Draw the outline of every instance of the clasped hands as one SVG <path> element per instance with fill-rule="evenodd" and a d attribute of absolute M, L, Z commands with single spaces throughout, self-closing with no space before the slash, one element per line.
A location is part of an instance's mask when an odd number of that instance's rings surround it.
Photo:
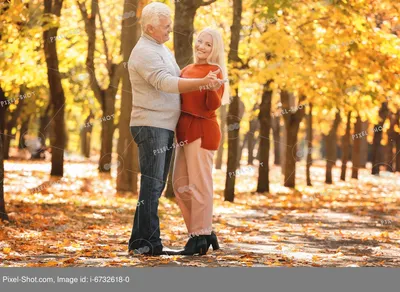
<path fill-rule="evenodd" d="M 218 69 L 215 71 L 210 71 L 203 79 L 205 83 L 205 87 L 210 90 L 216 91 L 220 89 L 220 88 L 225 81 L 218 78 L 217 76 L 220 72 L 222 70 Z"/>

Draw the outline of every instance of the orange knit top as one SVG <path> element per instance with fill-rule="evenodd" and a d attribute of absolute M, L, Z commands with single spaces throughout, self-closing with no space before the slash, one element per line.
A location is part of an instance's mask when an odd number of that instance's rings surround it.
<path fill-rule="evenodd" d="M 221 101 L 224 89 L 224 84 L 217 91 L 209 90 L 206 88 L 202 88 L 195 92 L 181 93 L 181 114 L 177 125 L 176 132 L 178 142 L 184 142 L 191 143 L 201 137 L 201 148 L 212 150 L 218 150 L 221 138 L 221 134 L 215 111 L 221 106 Z M 182 70 L 181 75 L 182 78 L 203 78 L 211 71 L 215 71 L 220 68 L 216 65 L 204 64 L 192 64 L 187 66 Z M 222 79 L 222 73 L 220 72 L 217 78 Z"/>

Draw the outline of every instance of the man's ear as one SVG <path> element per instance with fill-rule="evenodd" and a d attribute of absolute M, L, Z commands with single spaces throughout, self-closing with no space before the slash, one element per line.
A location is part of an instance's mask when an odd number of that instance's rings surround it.
<path fill-rule="evenodd" d="M 149 25 L 148 23 L 146 32 L 150 34 L 152 34 L 154 32 L 154 28 L 150 23 Z"/>

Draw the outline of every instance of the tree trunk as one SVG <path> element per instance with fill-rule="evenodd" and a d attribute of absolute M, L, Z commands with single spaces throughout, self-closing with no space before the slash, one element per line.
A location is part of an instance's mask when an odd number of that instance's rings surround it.
<path fill-rule="evenodd" d="M 357 179 L 358 179 L 358 169 L 360 168 L 361 152 L 360 153 L 361 141 L 363 139 L 358 138 L 354 139 L 352 151 L 352 178 Z M 355 134 L 363 132 L 362 131 L 362 122 L 360 117 L 358 113 L 356 122 L 354 128 L 354 132 Z"/>
<path fill-rule="evenodd" d="M 283 124 L 280 127 L 280 133 L 281 133 L 279 142 L 280 142 L 279 146 L 280 150 L 279 149 L 280 157 L 279 155 L 281 170 L 281 175 L 284 175 L 285 171 L 285 167 L 286 163 L 285 162 L 286 158 L 287 146 L 287 134 L 286 127 L 285 123 L 281 123 Z"/>
<path fill-rule="evenodd" d="M 287 139 L 287 143 L 288 147 L 286 150 L 284 177 L 285 181 L 284 182 L 284 186 L 287 187 L 294 188 L 295 186 L 296 164 L 296 157 L 294 154 L 297 150 L 297 141 L 298 127 L 296 127 L 296 124 L 290 124 L 286 126 Z"/>
<path fill-rule="evenodd" d="M 181 69 L 187 65 L 193 63 L 193 50 L 192 52 L 194 25 L 194 20 L 196 11 L 199 7 L 195 1 L 187 0 L 181 0 L 175 2 L 174 30 L 174 44 L 175 56 L 177 63 Z"/>
<path fill-rule="evenodd" d="M 61 78 L 59 70 L 59 63 L 56 48 L 58 26 L 50 29 L 44 30 L 43 34 L 44 44 L 44 49 L 46 58 L 48 81 L 50 89 L 51 101 L 53 110 L 52 121 L 54 125 L 53 129 L 60 129 L 55 131 L 54 132 L 54 140 L 52 143 L 52 156 L 51 161 L 52 163 L 51 176 L 63 176 L 64 149 L 66 138 L 64 128 L 65 130 L 64 113 L 65 97 L 61 82 Z M 53 14 L 59 18 L 61 14 L 62 4 L 63 0 L 45 0 L 44 3 L 45 6 L 44 13 L 49 14 Z M 46 20 L 43 24 L 45 28 L 47 24 Z M 50 39 L 55 41 L 49 41 Z"/>
<path fill-rule="evenodd" d="M 281 154 L 280 153 L 280 116 L 274 116 L 272 119 L 272 127 L 274 143 L 274 165 L 279 165 L 281 164 L 280 159 Z"/>
<path fill-rule="evenodd" d="M 248 165 L 253 165 L 254 158 L 254 154 L 255 138 L 255 133 L 258 129 L 258 123 L 259 123 L 257 119 L 252 119 L 249 123 L 249 132 L 247 133 L 248 137 L 247 136 L 248 154 Z"/>
<path fill-rule="evenodd" d="M 28 133 L 29 125 L 29 124 L 31 116 L 28 116 L 27 118 L 22 124 L 19 131 L 19 137 L 23 137 L 23 136 L 27 131 Z M 27 146 L 22 143 L 18 143 L 18 147 L 19 149 L 23 149 Z"/>
<path fill-rule="evenodd" d="M 307 117 L 307 153 L 306 172 L 306 176 L 307 186 L 312 186 L 310 173 L 310 169 L 312 164 L 312 142 L 313 138 L 312 119 L 312 105 L 310 102 L 309 107 L 309 113 Z"/>
<path fill-rule="evenodd" d="M 5 147 L 4 140 L 6 130 L 7 112 L 7 105 L 3 106 L 0 106 L 0 135 L 3 137 L 1 143 L 2 150 L 2 154 L 1 154 L 4 160 L 4 149 Z M 1 87 L 0 88 L 0 102 L 4 102 L 8 99 L 5 98 L 5 94 Z"/>
<path fill-rule="evenodd" d="M 5 131 L 6 125 L 6 121 L 7 105 L 2 105 L 4 106 L 0 106 L 0 132 L 2 135 Z M 1 87 L 0 88 L 0 102 L 4 102 L 8 99 L 5 98 L 5 94 Z M 4 137 L 3 139 L 3 144 L 4 142 Z"/>
<path fill-rule="evenodd" d="M 386 157 L 385 161 L 386 171 L 393 172 L 395 171 L 395 154 L 393 151 L 395 147 L 396 131 L 395 133 L 396 118 L 396 114 L 392 113 L 389 113 L 388 117 L 390 122 L 390 126 L 387 132 L 388 137 L 388 141 L 386 147 Z"/>
<path fill-rule="evenodd" d="M 255 139 L 255 133 L 259 128 L 259 120 L 256 118 L 252 118 L 249 122 L 249 130 L 247 134 L 247 138 L 248 158 L 248 165 L 253 165 L 254 155 L 254 149 L 256 140 Z M 259 109 L 259 105 L 255 104 L 253 108 L 253 112 L 254 112 Z"/>
<path fill-rule="evenodd" d="M 298 132 L 301 120 L 304 116 L 305 112 L 305 107 L 303 106 L 293 113 L 290 108 L 291 108 L 290 100 L 291 98 L 290 94 L 286 91 L 282 91 L 281 94 L 282 109 L 286 112 L 283 116 L 285 126 L 286 138 L 286 151 L 285 155 L 284 178 L 285 176 L 284 186 L 294 188 L 295 186 L 296 165 L 297 139 Z M 299 106 L 305 100 L 305 96 L 300 96 L 299 101 Z"/>
<path fill-rule="evenodd" d="M 90 112 L 86 119 L 85 120 L 84 126 L 82 127 L 80 131 L 81 151 L 81 155 L 87 158 L 91 157 L 90 156 L 91 135 L 92 133 L 93 127 L 91 123 L 91 121 L 94 117 L 92 111 L 90 111 Z"/>
<path fill-rule="evenodd" d="M 398 132 L 397 131 L 395 135 L 396 151 L 396 172 L 400 172 L 400 133 Z M 398 110 L 396 116 L 396 121 L 398 129 L 400 129 L 400 110 Z"/>
<path fill-rule="evenodd" d="M 375 175 L 379 175 L 379 167 L 382 161 L 381 156 L 382 148 L 381 141 L 383 134 L 383 125 L 386 119 L 389 112 L 386 101 L 385 103 L 383 103 L 380 110 L 379 111 L 380 122 L 375 126 L 374 127 L 374 132 L 372 154 L 372 174 Z"/>
<path fill-rule="evenodd" d="M 341 120 L 339 111 L 337 111 L 332 127 L 329 133 L 326 137 L 326 149 L 327 153 L 326 162 L 326 178 L 325 183 L 330 184 L 332 184 L 332 169 L 334 165 L 335 167 L 337 156 L 337 130 Z"/>
<path fill-rule="evenodd" d="M 5 207 L 4 188 L 4 143 L 3 139 L 6 125 L 5 115 L 7 110 L 7 106 L 0 106 L 0 219 L 3 220 L 9 220 Z M 4 102 L 6 100 L 4 92 L 0 86 L 0 101 Z"/>
<path fill-rule="evenodd" d="M 260 147 L 259 142 L 260 138 L 258 135 L 257 138 L 255 140 L 254 145 L 255 143 L 256 154 L 254 158 L 259 161 L 260 157 Z"/>
<path fill-rule="evenodd" d="M 360 168 L 365 168 L 368 160 L 368 150 L 369 144 L 367 139 L 359 139 L 360 141 Z M 364 131 L 367 132 L 368 130 L 368 120 L 365 121 L 361 123 L 361 131 L 357 133 L 359 133 Z"/>
<path fill-rule="evenodd" d="M 229 107 L 229 114 L 227 118 L 227 124 L 229 125 L 237 123 L 239 126 L 234 128 L 234 130 L 228 132 L 228 153 L 227 168 L 225 188 L 224 193 L 224 197 L 226 201 L 233 202 L 235 193 L 235 175 L 231 175 L 236 171 L 238 151 L 238 144 L 237 140 L 239 137 L 240 122 L 239 113 L 240 101 L 239 92 L 239 87 L 236 89 Z M 231 35 L 230 48 L 228 58 L 228 62 L 233 68 L 237 68 L 237 64 L 241 61 L 238 55 L 238 50 L 240 38 L 242 13 L 242 0 L 233 0 L 233 19 L 231 27 Z M 238 78 L 231 76 L 230 84 L 234 84 L 239 81 Z"/>
<path fill-rule="evenodd" d="M 220 123 L 221 139 L 221 143 L 218 149 L 216 163 L 216 169 L 221 169 L 222 165 L 223 158 L 224 148 L 226 133 L 226 121 L 227 117 L 226 108 L 227 107 L 226 105 L 222 105 L 220 108 Z"/>
<path fill-rule="evenodd" d="M 257 192 L 260 193 L 269 192 L 269 163 L 270 141 L 271 117 L 271 109 L 272 95 L 273 91 L 269 88 L 272 80 L 268 80 L 264 85 L 262 99 L 258 118 L 260 123 L 260 133 L 259 156 L 259 171 L 257 187 Z"/>
<path fill-rule="evenodd" d="M 86 63 L 87 69 L 90 79 L 90 86 L 96 99 L 102 107 L 102 112 L 103 116 L 101 120 L 101 145 L 99 165 L 99 172 L 109 173 L 111 171 L 113 134 L 116 127 L 114 124 L 115 104 L 116 95 L 118 91 L 119 83 L 121 78 L 123 67 L 123 63 L 122 62 L 118 64 L 113 63 L 112 57 L 108 50 L 108 46 L 101 15 L 98 4 L 95 0 L 91 0 L 90 16 L 88 13 L 85 3 L 77 2 L 80 11 L 85 24 L 85 28 L 88 38 L 88 45 Z M 106 67 L 108 74 L 109 83 L 106 89 L 102 89 L 96 76 L 95 58 L 96 42 L 96 30 L 98 29 L 96 25 L 97 16 L 98 16 L 100 24 L 99 28 L 102 32 L 106 63 Z M 122 166 L 121 157 L 118 157 L 118 166 Z"/>
<path fill-rule="evenodd" d="M 0 219 L 3 220 L 9 220 L 6 210 L 5 206 L 4 189 L 4 147 L 3 140 L 6 124 L 6 116 L 7 106 L 0 106 Z M 0 102 L 4 102 L 6 101 L 5 94 L 1 87 L 0 88 Z M 1 39 L 1 34 L 0 37 Z"/>
<path fill-rule="evenodd" d="M 239 134 L 240 126 L 228 131 L 228 150 L 227 171 L 225 188 L 224 195 L 226 201 L 234 202 L 234 193 L 236 175 L 232 175 L 236 173 L 237 166 L 237 157 L 239 154 L 239 145 L 237 141 L 239 138 Z M 240 125 L 240 120 L 238 116 L 239 108 L 239 98 L 238 94 L 235 94 L 229 106 L 229 114 L 227 118 L 227 124 L 230 125 L 235 124 Z"/>
<path fill-rule="evenodd" d="M 349 152 L 350 142 L 351 120 L 351 112 L 350 110 L 347 117 L 347 121 L 345 134 L 342 138 L 342 160 L 341 175 L 340 179 L 345 182 L 346 178 L 347 162 L 348 162 L 349 156 L 350 150 Z"/>
<path fill-rule="evenodd" d="M 237 158 L 237 162 L 236 167 L 237 169 L 240 168 L 240 163 L 242 155 L 242 152 L 244 147 L 246 143 L 246 141 L 244 138 L 242 145 L 241 142 L 240 135 L 239 133 L 237 140 L 239 152 Z M 239 99 L 239 119 L 242 120 L 244 114 L 245 108 L 245 106 L 243 102 Z"/>
<path fill-rule="evenodd" d="M 117 181 L 116 189 L 120 192 L 132 192 L 136 194 L 138 190 L 137 186 L 138 182 L 139 165 L 138 158 L 138 151 L 137 146 L 132 137 L 129 126 L 130 122 L 132 105 L 132 90 L 128 70 L 124 70 L 122 77 L 121 107 L 119 121 L 119 138 L 117 148 L 118 157 L 119 157 L 123 160 L 124 164 L 118 166 Z M 136 8 L 135 15 L 134 17 L 129 17 L 122 20 L 121 45 L 124 62 L 128 62 L 130 55 L 140 36 L 140 27 L 136 17 L 139 13 L 138 8 Z M 124 13 L 129 13 L 133 6 L 134 7 L 138 7 L 139 0 L 125 0 L 124 9 Z"/>
<path fill-rule="evenodd" d="M 110 121 L 102 120 L 106 117 L 114 116 L 115 112 L 115 97 L 108 89 L 105 97 L 105 101 L 103 105 L 102 111 L 104 116 L 101 120 L 101 145 L 100 156 L 99 171 L 105 173 L 109 173 L 111 169 L 112 159 L 113 133 L 114 135 L 115 126 L 112 118 Z M 118 162 L 120 159 L 118 156 Z M 117 164 L 120 165 L 121 163 Z"/>
<path fill-rule="evenodd" d="M 37 136 L 40 144 L 39 148 L 31 149 L 31 160 L 43 160 L 45 159 L 45 155 L 44 153 L 46 149 L 45 146 L 45 140 L 39 132 Z M 28 118 L 23 124 L 20 131 L 21 135 L 28 132 L 29 130 L 29 125 L 30 119 L 31 117 L 29 116 Z"/>
<path fill-rule="evenodd" d="M 42 143 L 43 147 L 47 147 L 46 141 L 49 135 L 49 126 L 51 129 L 50 118 L 51 103 L 49 103 L 44 113 L 40 118 L 40 125 L 38 135 L 38 137 L 42 137 L 43 139 Z"/>
<path fill-rule="evenodd" d="M 13 134 L 13 130 L 17 125 L 17 121 L 19 117 L 20 117 L 22 112 L 25 99 L 19 99 L 16 108 L 11 114 L 11 119 L 7 122 L 6 123 L 6 131 L 4 137 L 4 159 L 9 159 L 9 154 L 10 144 L 12 139 L 15 139 L 15 134 Z M 20 95 L 23 95 L 25 91 L 21 86 L 20 93 Z M 4 110 L 8 111 L 8 107 Z"/>
<path fill-rule="evenodd" d="M 0 132 L 0 219 L 3 220 L 9 220 L 5 207 L 4 188 L 4 160 L 3 143 L 2 139 L 3 135 L 3 132 Z"/>

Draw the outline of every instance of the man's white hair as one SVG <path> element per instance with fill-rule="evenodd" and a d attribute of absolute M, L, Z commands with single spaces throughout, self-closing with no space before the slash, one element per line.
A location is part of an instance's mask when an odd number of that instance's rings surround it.
<path fill-rule="evenodd" d="M 160 17 L 163 16 L 167 17 L 171 17 L 171 13 L 170 9 L 166 4 L 158 2 L 152 2 L 144 7 L 142 11 L 141 22 L 142 33 L 143 32 L 145 32 L 147 27 L 149 24 L 155 27 L 159 25 L 160 23 Z"/>

